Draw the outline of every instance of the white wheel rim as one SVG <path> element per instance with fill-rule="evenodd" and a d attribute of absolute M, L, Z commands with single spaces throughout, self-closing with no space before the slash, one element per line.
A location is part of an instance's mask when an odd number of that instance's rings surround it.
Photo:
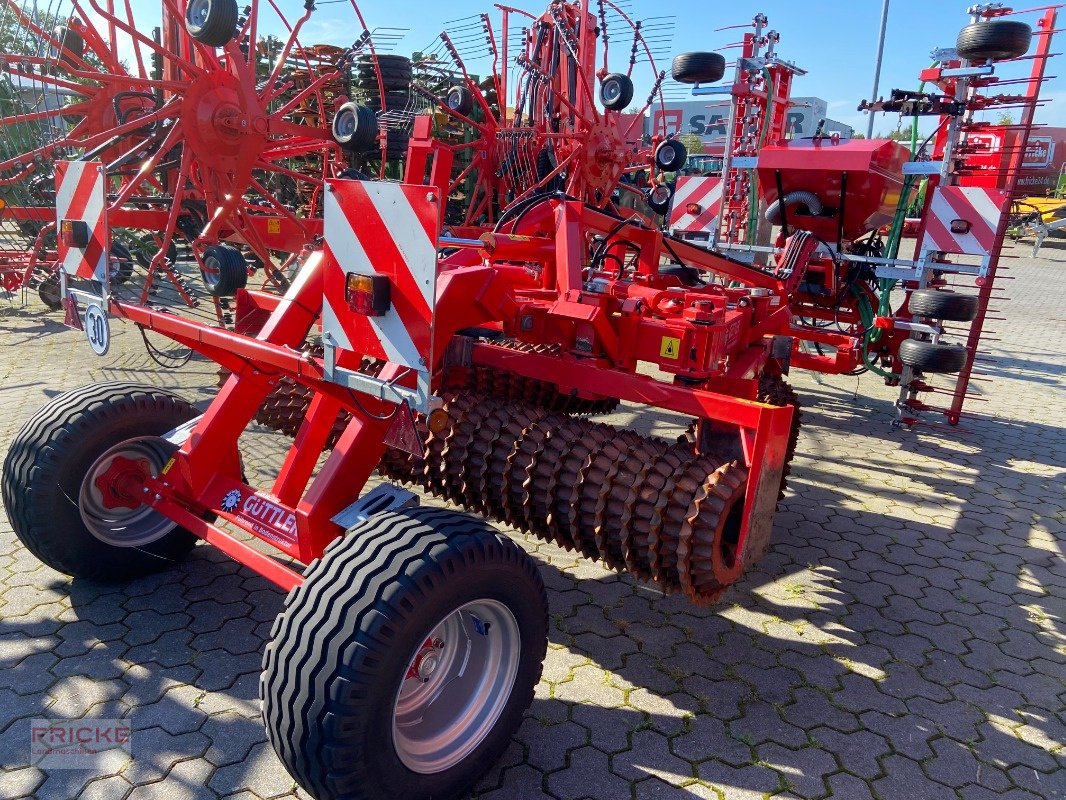
<path fill-rule="evenodd" d="M 469 756 L 493 729 L 512 693 L 520 659 L 521 635 L 515 617 L 503 603 L 489 598 L 468 603 L 448 613 L 432 630 L 409 659 L 394 703 L 392 731 L 395 750 L 402 763 L 409 769 L 420 774 L 435 774 L 451 768 Z"/>

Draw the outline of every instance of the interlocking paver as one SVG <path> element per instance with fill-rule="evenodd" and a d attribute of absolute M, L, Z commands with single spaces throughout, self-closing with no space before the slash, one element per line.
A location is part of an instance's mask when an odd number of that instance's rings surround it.
<path fill-rule="evenodd" d="M 991 382 L 976 387 L 987 400 L 964 434 L 935 426 L 900 432 L 888 427 L 894 391 L 865 376 L 855 396 L 856 379 L 791 374 L 807 410 L 790 488 L 776 520 L 774 544 L 766 559 L 711 609 L 694 608 L 539 541 L 515 534 L 541 562 L 552 615 L 551 645 L 532 708 L 510 747 L 475 790 L 476 798 L 582 800 L 636 798 L 793 798 L 965 800 L 1066 797 L 1066 563 L 1060 554 L 1066 531 L 1062 478 L 1066 471 L 1066 276 L 1062 249 L 1051 241 L 1040 260 L 1015 260 L 1011 317 L 999 327 Z M 283 593 L 206 545 L 173 569 L 119 587 L 70 580 L 41 565 L 18 543 L 0 514 L 0 798 L 305 798 L 278 763 L 260 725 L 257 680 L 263 646 Z M 215 383 L 214 366 L 196 359 L 179 372 L 161 372 L 144 356 L 136 333 L 118 329 L 108 358 L 89 361 L 79 335 L 51 323 L 34 350 L 49 364 L 47 382 L 28 380 L 7 345 L 40 328 L 47 315 L 32 307 L 0 307 L 0 452 L 34 410 L 57 392 L 94 380 L 126 378 L 169 386 L 206 402 Z M 134 726 L 134 757 L 104 774 L 43 772 L 27 766 L 29 718 L 127 715 Z M 253 482 L 269 477 L 286 440 L 258 431 L 243 438 L 245 468 Z M 684 423 L 656 414 L 655 433 L 673 437 Z"/>

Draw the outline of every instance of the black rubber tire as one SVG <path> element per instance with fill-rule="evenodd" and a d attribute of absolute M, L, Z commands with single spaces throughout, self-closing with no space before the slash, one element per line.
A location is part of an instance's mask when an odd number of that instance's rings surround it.
<path fill-rule="evenodd" d="M 114 241 L 110 247 L 109 270 L 109 280 L 112 285 L 121 285 L 129 281 L 133 274 L 134 257 L 129 248 L 121 242 Z"/>
<path fill-rule="evenodd" d="M 32 416 L 11 442 L 3 467 L 2 494 L 8 518 L 18 538 L 34 556 L 55 570 L 79 578 L 113 582 L 127 580 L 167 568 L 187 554 L 197 540 L 191 533 L 176 527 L 149 545 L 134 548 L 114 546 L 95 537 L 84 525 L 76 503 L 82 479 L 97 458 L 117 443 L 141 436 L 160 436 L 199 414 L 191 404 L 168 391 L 126 382 L 96 383 L 58 395 Z"/>
<path fill-rule="evenodd" d="M 369 107 L 352 102 L 346 102 L 338 108 L 331 125 L 332 137 L 341 147 L 351 152 L 366 152 L 376 147 L 378 134 L 378 122 L 376 113 Z"/>
<path fill-rule="evenodd" d="M 666 172 L 675 172 L 684 167 L 688 156 L 687 149 L 683 143 L 676 139 L 669 139 L 660 143 L 654 154 L 655 163 L 660 169 Z"/>
<path fill-rule="evenodd" d="M 38 289 L 38 295 L 41 302 L 53 311 L 60 310 L 63 306 L 61 291 L 60 279 L 58 273 L 52 273 L 39 284 Z"/>
<path fill-rule="evenodd" d="M 217 297 L 230 297 L 247 285 L 248 267 L 242 252 L 228 245 L 215 245 L 206 248 L 203 255 L 204 264 L 217 270 L 217 275 L 201 269 L 201 276 L 208 293 Z"/>
<path fill-rule="evenodd" d="M 209 47 L 223 47 L 232 40 L 235 34 L 239 15 L 237 0 L 190 0 L 187 6 L 185 24 L 186 30 L 191 38 Z"/>
<path fill-rule="evenodd" d="M 925 373 L 957 373 L 965 367 L 968 359 L 968 353 L 964 346 L 959 345 L 937 344 L 921 340 L 907 339 L 900 344 L 898 355 L 901 362 L 906 365 Z"/>
<path fill-rule="evenodd" d="M 54 28 L 53 37 L 60 46 L 57 53 L 58 60 L 66 66 L 72 69 L 79 69 L 78 59 L 84 59 L 85 45 L 84 38 L 76 31 L 62 25 Z"/>
<path fill-rule="evenodd" d="M 406 158 L 408 150 L 410 135 L 408 132 L 396 129 L 389 129 L 387 132 L 387 143 L 386 156 L 389 161 L 404 159 Z"/>
<path fill-rule="evenodd" d="M 408 89 L 411 83 L 413 75 L 412 63 L 408 58 L 397 55 L 382 54 L 377 56 L 377 68 L 375 68 L 373 58 L 369 56 L 360 59 L 357 69 L 357 85 L 364 90 L 375 94 L 380 91 L 377 78 L 380 70 L 381 80 L 386 92 L 393 90 Z"/>
<path fill-rule="evenodd" d="M 713 52 L 691 52 L 677 55 L 672 61 L 671 74 L 674 80 L 685 84 L 706 83 L 714 83 L 722 79 L 725 73 L 726 62 L 723 55 Z"/>
<path fill-rule="evenodd" d="M 540 675 L 547 642 L 547 604 L 543 583 L 533 560 L 516 544 L 480 520 L 458 512 L 425 507 L 380 514 L 351 529 L 306 569 L 304 583 L 290 593 L 266 648 L 260 690 L 267 735 L 279 757 L 296 781 L 314 797 L 353 800 L 390 800 L 394 798 L 455 798 L 464 794 L 503 753 L 531 701 Z M 519 663 L 513 689 L 493 728 L 467 758 L 442 773 L 420 775 L 402 765 L 393 740 L 393 704 L 410 659 L 443 614 L 479 597 L 499 600 L 514 614 L 521 634 Z"/>
<path fill-rule="evenodd" d="M 385 105 L 383 110 L 380 97 L 376 92 L 371 96 L 366 99 L 365 106 L 375 112 L 381 111 L 400 110 L 406 109 L 411 104 L 411 91 L 405 89 L 397 90 L 387 91 L 385 97 Z"/>
<path fill-rule="evenodd" d="M 957 36 L 956 51 L 961 58 L 971 62 L 983 62 L 990 59 L 995 61 L 1016 58 L 1026 54 L 1031 44 L 1032 30 L 1028 24 L 1014 20 L 990 20 L 992 21 L 973 23 L 963 28 Z"/>
<path fill-rule="evenodd" d="M 977 295 L 961 294 L 950 291 L 924 289 L 914 291 L 909 295 L 908 308 L 912 314 L 928 318 L 950 321 L 968 322 L 974 320 L 978 314 L 979 299 Z"/>
<path fill-rule="evenodd" d="M 665 276 L 672 276 L 677 277 L 684 286 L 695 287 L 705 286 L 706 284 L 698 270 L 683 264 L 667 264 L 659 267 L 659 274 Z"/>
<path fill-rule="evenodd" d="M 619 73 L 611 73 L 606 75 L 600 83 L 599 92 L 600 101 L 607 110 L 623 111 L 633 99 L 634 87 L 632 80 L 626 75 Z"/>
<path fill-rule="evenodd" d="M 472 92 L 465 86 L 453 86 L 448 89 L 445 98 L 445 104 L 448 109 L 468 118 L 473 110 L 475 99 Z"/>

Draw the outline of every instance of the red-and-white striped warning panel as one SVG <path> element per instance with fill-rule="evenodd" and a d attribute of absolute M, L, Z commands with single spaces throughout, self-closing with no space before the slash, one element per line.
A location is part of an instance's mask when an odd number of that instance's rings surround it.
<path fill-rule="evenodd" d="M 719 178 L 711 177 L 685 176 L 677 179 L 670 217 L 669 226 L 674 233 L 710 232 L 721 210 L 723 181 Z"/>
<path fill-rule="evenodd" d="M 324 281 L 323 333 L 330 333 L 339 348 L 424 371 L 432 364 L 432 319 L 435 302 L 439 208 L 429 187 L 391 183 L 330 180 L 324 203 L 324 233 L 327 264 Z M 346 292 L 347 275 L 382 275 L 390 279 L 389 309 L 379 316 L 369 316 L 349 308 Z"/>
<path fill-rule="evenodd" d="M 59 161 L 55 163 L 56 179 L 56 200 L 58 243 L 58 252 L 61 268 L 67 275 L 105 282 L 108 269 L 108 239 L 106 189 L 106 176 L 99 162 Z M 86 223 L 88 230 L 87 244 L 83 247 L 72 246 L 62 234 L 64 220 Z"/>
<path fill-rule="evenodd" d="M 985 256 L 991 253 L 1002 216 L 1006 213 L 1008 201 L 1006 193 L 998 189 L 978 187 L 944 186 L 934 190 L 925 221 L 925 231 L 920 252 L 940 251 L 946 253 Z"/>

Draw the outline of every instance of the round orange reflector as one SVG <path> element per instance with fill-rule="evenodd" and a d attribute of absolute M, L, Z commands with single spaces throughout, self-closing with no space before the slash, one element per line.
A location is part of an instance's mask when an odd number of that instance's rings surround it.
<path fill-rule="evenodd" d="M 449 414 L 443 409 L 436 409 L 430 413 L 427 420 L 427 424 L 430 431 L 435 434 L 441 433 L 447 426 L 449 422 Z"/>
<path fill-rule="evenodd" d="M 697 203 L 689 203 L 686 207 L 686 212 L 690 215 L 699 215 L 702 211 L 702 206 Z"/>

